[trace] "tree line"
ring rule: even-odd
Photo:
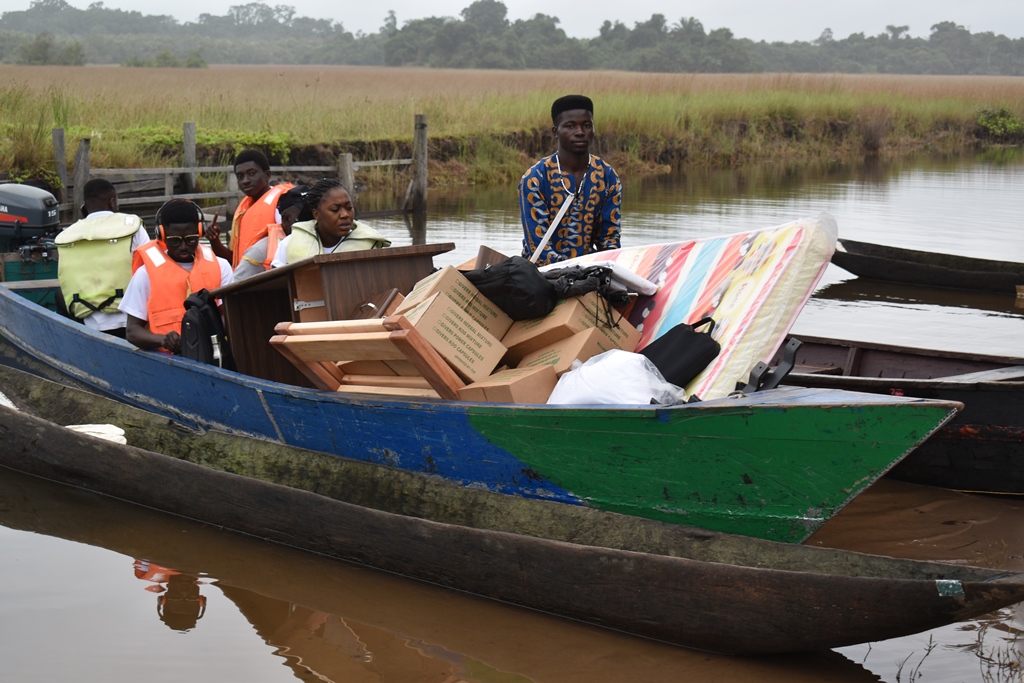
[[[0,17],[0,62],[28,64],[110,64],[201,67],[209,63],[242,64],[332,64],[511,69],[620,70],[651,72],[812,72],[977,75],[1024,75],[1024,39],[986,32],[975,33],[949,20],[933,25],[927,38],[911,37],[908,26],[889,25],[878,35],[853,34],[841,39],[826,28],[813,42],[769,42],[738,38],[727,28],[707,30],[697,18],[684,16],[673,22],[661,13],[631,26],[606,20],[594,38],[569,38],[554,15],[537,14],[529,19],[510,21],[505,4],[499,0],[475,0],[455,17],[431,17],[401,22],[391,10],[376,33],[348,32],[339,21],[298,16],[293,6],[256,3],[232,6],[226,15],[201,14],[195,22],[179,22],[172,17],[106,8],[100,0],[81,10],[62,0],[33,0],[28,10],[4,12]]]

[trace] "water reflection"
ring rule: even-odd
[[[863,682],[879,680],[873,673],[834,652],[777,657],[733,658],[686,650],[471,597],[257,541],[2,470],[0,476],[0,541],[10,550],[12,528],[73,542],[61,547],[65,562],[78,565],[78,578],[92,583],[99,604],[116,619],[131,619],[136,601],[121,598],[138,590],[134,578],[125,574],[120,582],[101,585],[84,555],[91,546],[119,553],[118,564],[138,556],[186,575],[203,577],[219,610],[206,613],[203,626],[172,642],[177,649],[166,653],[170,641],[156,640],[136,625],[131,636],[92,629],[93,605],[74,610],[74,586],[48,586],[45,594],[27,596],[41,610],[54,590],[71,598],[60,619],[85,631],[74,637],[99,639],[94,651],[78,655],[92,671],[106,671],[105,680],[130,680],[137,670],[119,654],[144,648],[148,680],[280,680],[279,671],[294,680],[414,682],[418,681],[515,682],[675,681],[684,680]],[[14,655],[23,652],[49,651],[54,645],[50,635],[9,627],[0,642],[6,674],[16,681],[59,680],[60,662]],[[9,551],[0,563],[8,581],[25,585],[33,555],[18,556],[16,566],[5,564]],[[209,619],[224,618],[229,605],[234,605],[252,629],[216,626]],[[258,673],[213,676],[208,673],[241,660]],[[253,630],[270,648],[256,657],[248,639]],[[11,598],[0,591],[0,607],[9,607]],[[64,642],[62,652],[75,651],[71,642]]]
[[[184,573],[144,560],[137,560],[133,563],[136,578],[150,583],[146,590],[157,594],[157,613],[161,621],[174,631],[186,632],[194,628],[205,613],[207,601],[200,591],[200,577]]]
[[[225,596],[232,601],[274,652],[285,659],[285,663],[300,680],[318,679],[325,681],[347,682],[377,678],[392,681],[436,681],[440,683],[459,681],[467,667],[465,658],[442,648],[409,639],[391,631],[322,611],[268,597],[242,588],[219,584]]]
[[[907,305],[922,305],[969,309],[1019,317],[1024,311],[1024,299],[1007,295],[992,293],[898,284],[854,278],[828,284],[818,289],[814,294],[814,299],[854,302],[883,302]]]

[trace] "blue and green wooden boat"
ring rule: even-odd
[[[430,474],[468,486],[516,496],[546,499],[716,530],[791,542],[802,541],[951,417],[961,404],[820,389],[786,388],[674,406],[580,406],[514,405],[358,396],[297,387],[254,378],[176,357],[145,352],[61,317],[0,286],[0,334],[4,341],[4,361],[59,381],[71,381],[191,426],[234,432],[399,469]]]
[[[784,388],[733,396],[735,382],[745,380],[757,362],[771,359],[829,261],[837,233],[833,219],[823,216],[747,233],[599,253],[662,287],[656,294],[638,299],[629,316],[646,344],[676,324],[714,314],[723,353],[686,388],[704,400],[680,405],[514,405],[324,391],[222,369],[171,356],[139,351],[124,341],[98,334],[0,287],[0,335],[6,341],[6,360],[59,381],[70,381],[193,427],[232,432],[408,471],[430,474],[465,486],[521,497],[538,498],[708,529],[789,542],[801,542],[950,418],[962,404],[820,389]],[[336,299],[366,285],[388,264],[407,258],[429,274],[430,259],[424,246],[318,256],[320,272],[337,274],[315,298]],[[268,330],[283,319],[267,313],[281,291],[266,288],[290,277],[289,292],[304,286],[293,264],[222,290],[229,317],[249,325],[263,314]],[[253,357],[270,336],[233,330],[235,356]],[[239,314],[239,286],[251,293],[243,315]],[[300,309],[284,297],[283,316]]]

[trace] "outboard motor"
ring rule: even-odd
[[[15,248],[26,242],[56,235],[58,231],[58,221],[59,203],[53,194],[43,189],[23,184],[0,184],[0,239],[7,240]]]
[[[0,265],[3,269],[0,279],[5,282],[33,280],[51,280],[57,277],[57,250],[53,240],[59,231],[59,203],[52,193],[34,186],[12,183],[0,184]],[[21,289],[23,295],[51,309],[56,309],[55,288],[51,285],[47,288],[36,290]]]

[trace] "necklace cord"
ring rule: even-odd
[[[573,192],[566,183],[565,178],[565,174],[562,170],[560,164],[560,160],[556,152],[555,158],[558,170],[561,177],[560,178],[564,191],[568,194],[575,198],[582,190],[583,185],[586,179],[586,171],[584,172],[583,177],[580,181],[578,186],[576,192]],[[588,170],[592,159],[592,155],[588,154],[587,170]]]

